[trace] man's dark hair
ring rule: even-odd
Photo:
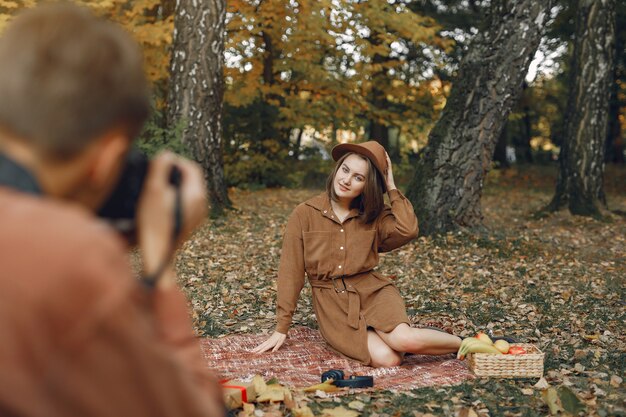
[[[37,7],[17,16],[0,37],[0,129],[34,146],[46,154],[58,158],[66,158],[78,154],[92,140],[112,128],[122,127],[131,138],[138,134],[149,112],[149,92],[143,69],[142,56],[138,46],[127,32],[119,26],[96,17],[84,8],[67,3],[56,3]]]

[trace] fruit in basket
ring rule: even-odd
[[[521,354],[526,354],[527,352],[523,347],[519,346],[511,346],[509,349],[508,354],[516,355]]]
[[[490,345],[494,343],[493,342],[490,337],[486,334],[482,332],[480,332],[474,337],[477,339],[485,343]]]
[[[509,343],[505,340],[499,339],[494,342],[494,347],[496,347],[501,353],[505,354],[509,352],[510,347]]]
[[[494,345],[490,343],[486,343],[481,340],[477,338],[467,338],[462,341],[461,345],[457,354],[457,359],[463,359],[469,353],[482,353],[499,354],[503,354]]]

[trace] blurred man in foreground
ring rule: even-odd
[[[16,18],[0,37],[0,416],[224,416],[220,390],[214,378],[207,371],[188,319],[184,297],[176,288],[171,252],[204,218],[206,206],[202,173],[195,164],[171,154],[164,154],[151,161],[137,210],[137,237],[145,275],[150,276],[156,285],[144,285],[132,275],[123,239],[94,215],[118,181],[134,136],[140,131],[149,111],[149,97],[138,47],[120,27],[93,17],[88,11],[65,3],[38,7]],[[181,171],[182,231],[173,245],[175,190],[168,182],[173,165]]]

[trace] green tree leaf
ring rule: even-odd
[[[584,404],[576,395],[571,389],[565,386],[559,386],[557,392],[562,406],[564,410],[570,414],[574,415],[578,415],[581,411],[585,411],[586,407]]]

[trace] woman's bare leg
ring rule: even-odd
[[[384,343],[391,349],[398,352],[407,352],[419,354],[424,354],[437,355],[457,352],[462,340],[459,337],[443,332],[435,330],[412,328],[404,322],[388,333],[376,330],[377,334]]]
[[[402,354],[391,349],[376,332],[372,330],[368,330],[367,334],[368,336],[368,349],[370,353],[371,359],[370,365],[374,367],[391,367],[400,365],[403,359],[403,355]]]

